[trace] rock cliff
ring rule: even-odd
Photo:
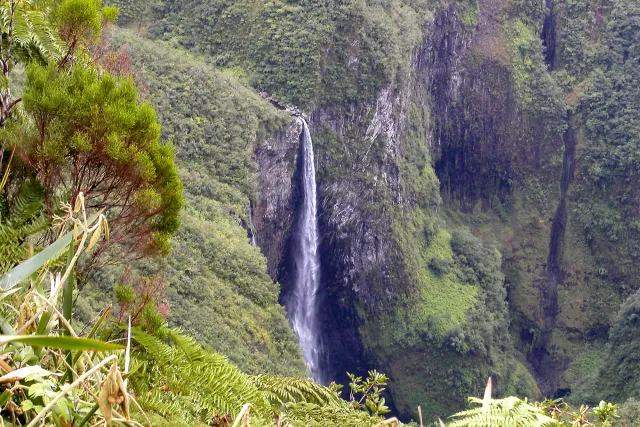
[[[519,122],[526,120],[517,108],[507,64],[478,60],[474,26],[462,21],[454,4],[435,9],[424,21],[424,36],[405,59],[410,71],[404,80],[383,86],[373,98],[339,104],[321,104],[309,114],[318,165],[322,264],[324,341],[327,351],[326,370],[342,381],[346,370],[362,373],[373,366],[392,375],[391,396],[398,409],[405,415],[414,414],[419,403],[429,415],[444,414],[457,407],[467,394],[478,394],[489,374],[499,377],[498,388],[535,395],[537,391],[525,368],[514,358],[507,330],[508,324],[500,262],[491,250],[469,236],[477,251],[469,256],[482,258],[482,263],[466,260],[462,249],[452,250],[453,227],[446,225],[439,213],[449,208],[441,202],[439,182],[434,171],[439,171],[444,195],[469,204],[510,190],[493,171],[488,174],[474,168],[513,148],[513,139],[523,133]],[[261,169],[260,203],[256,212],[280,212],[279,216],[265,215],[258,226],[258,235],[274,236],[273,229],[283,230],[282,219],[294,215],[282,207],[296,208],[295,156],[278,155],[276,164],[265,160],[264,151],[274,144],[268,141],[256,152]],[[270,266],[282,284],[284,297],[289,290],[285,232],[263,246],[268,258],[280,267]],[[430,265],[439,261],[450,264],[450,271],[438,271]],[[446,384],[455,384],[453,393],[432,393]],[[491,328],[484,336],[471,322]],[[494,84],[481,83],[490,72],[495,78]],[[468,121],[483,120],[483,125],[474,128]],[[496,271],[479,264],[493,263]],[[461,277],[464,269],[471,270],[469,277]],[[275,245],[280,254],[269,255]],[[484,273],[492,278],[478,278]],[[284,198],[273,198],[274,192]]]
[[[609,329],[622,302],[638,289],[640,246],[637,159],[640,123],[637,20],[640,10],[633,0],[582,1],[572,0],[384,0],[377,2],[338,0],[194,2],[189,9],[174,0],[165,0],[147,35],[170,40],[203,55],[219,66],[241,68],[255,87],[307,112],[316,151],[322,272],[325,369],[341,380],[346,370],[362,373],[373,367],[390,375],[390,392],[397,411],[411,417],[419,404],[427,415],[445,415],[462,406],[467,395],[480,395],[487,377],[493,375],[498,394],[562,396],[601,365]],[[253,214],[258,244],[266,256],[270,276],[282,284],[281,303],[291,290],[290,240],[300,200],[298,168],[299,126],[293,117],[288,125],[262,139],[255,152],[259,182]]]

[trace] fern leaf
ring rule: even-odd
[[[516,397],[509,397],[502,399],[494,399],[490,400],[488,405],[482,406],[486,402],[481,399],[473,398],[469,399],[472,404],[481,405],[455,414],[451,417],[455,420],[447,425],[450,427],[491,427],[495,426],[512,427],[549,427],[556,426],[557,422],[551,418],[543,414],[540,409]]]

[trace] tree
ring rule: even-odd
[[[610,330],[606,353],[599,370],[591,377],[586,379],[581,387],[580,397],[593,403],[597,402],[596,392],[608,399],[623,401],[627,399],[640,397],[640,290],[625,301],[622,305],[614,320]]]
[[[64,0],[53,9],[52,18],[57,25],[60,36],[66,43],[66,52],[59,65],[61,67],[65,65],[70,61],[84,53],[98,40],[105,23],[112,22],[117,19],[118,9],[112,6],[108,6],[101,8],[101,0]]]
[[[23,96],[24,110],[29,120],[16,144],[20,156],[27,167],[43,185],[49,210],[53,212],[54,206],[50,205],[52,196],[60,192],[69,196],[74,203],[79,192],[84,191],[87,208],[108,210],[115,243],[127,243],[139,255],[167,251],[168,236],[177,229],[179,213],[182,205],[182,186],[175,167],[173,147],[160,143],[160,128],[153,108],[147,103],[137,103],[137,91],[131,79],[118,78],[89,68],[77,66],[68,72],[55,66],[41,66],[33,64],[28,67],[26,86]]]
[[[147,103],[138,103],[136,87],[130,79],[115,77],[93,63],[90,48],[98,40],[105,23],[116,18],[117,10],[111,7],[100,8],[100,0],[66,0],[48,3],[12,0],[0,7],[0,18],[8,16],[2,29],[7,48],[0,50],[0,62],[4,66],[6,87],[0,98],[0,137],[4,149],[14,148],[23,165],[15,165],[15,172],[5,191],[5,198],[8,202],[16,196],[20,183],[33,175],[43,186],[46,211],[53,219],[59,197],[74,202],[80,191],[85,193],[87,208],[106,211],[112,225],[112,241],[101,245],[93,255],[93,260],[110,244],[124,244],[134,257],[166,253],[169,247],[169,235],[177,229],[179,213],[182,205],[182,187],[175,164],[173,148],[160,142],[160,128],[153,108]],[[12,99],[8,84],[11,69],[7,65],[14,58],[25,63],[27,76],[22,98]],[[20,102],[22,114],[9,121],[11,111]],[[15,52],[28,52],[16,57]]]

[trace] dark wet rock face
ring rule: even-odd
[[[575,94],[565,94],[549,73],[562,65],[561,24],[557,0],[548,0],[535,18],[525,16],[509,0],[477,0],[469,10],[452,1],[433,8],[424,26],[422,39],[405,58],[409,77],[383,86],[368,98],[318,105],[308,115],[316,160],[321,273],[320,296],[324,370],[329,378],[345,382],[344,371],[363,374],[372,367],[394,375],[391,394],[401,415],[410,415],[419,401],[429,401],[431,414],[446,414],[464,400],[463,394],[477,393],[484,375],[503,376],[496,383],[510,393],[540,392],[549,397],[569,393],[573,380],[569,369],[584,345],[606,337],[607,319],[593,319],[591,284],[600,283],[593,273],[595,263],[583,235],[585,227],[578,222],[571,194],[578,181],[583,118],[567,118],[567,112]],[[469,227],[474,235],[501,252],[502,267],[508,291],[509,319],[494,328],[501,334],[500,352],[512,354],[514,346],[524,363],[487,361],[486,354],[452,349],[464,334],[459,325],[435,337],[422,323],[407,333],[412,338],[396,343],[394,333],[413,320],[402,316],[420,302],[422,288],[438,282],[421,263],[441,229],[450,241],[454,227]],[[293,119],[289,126],[263,142],[256,152],[260,170],[260,185],[255,224],[259,243],[267,257],[270,275],[281,283],[284,302],[291,293],[291,235],[300,203],[298,150],[300,129]],[[456,256],[447,240],[435,258],[426,261],[447,263]],[[456,384],[455,391],[440,397],[428,389],[448,382]],[[433,375],[439,363],[454,366],[439,377]],[[357,73],[357,51],[349,60]],[[410,378],[412,374],[424,382],[416,385]],[[437,322],[428,316],[421,323]],[[462,318],[478,314],[469,310]]]
[[[275,279],[279,277],[279,272],[286,256],[287,243],[290,238],[296,212],[295,208],[298,199],[294,177],[299,148],[301,126],[298,121],[292,120],[289,125],[280,130],[277,134],[267,137],[258,147],[255,154],[259,169],[259,199],[254,211],[254,225],[256,229],[256,241],[267,258],[269,275]]]
[[[560,183],[560,198],[557,209],[552,221],[546,273],[538,282],[541,289],[541,304],[543,315],[543,324],[542,333],[533,345],[528,357],[538,376],[541,390],[546,396],[556,396],[560,391],[560,374],[568,368],[570,362],[570,358],[556,359],[550,357],[551,335],[556,327],[559,310],[558,303],[558,288],[564,284],[566,273],[562,263],[565,249],[565,235],[567,227],[567,213],[568,195],[570,186],[574,179],[576,167],[576,155],[577,139],[569,116],[567,120],[568,126],[563,136],[564,148],[563,165]]]

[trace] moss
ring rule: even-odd
[[[602,10],[597,10],[599,4],[575,0],[565,0],[556,4],[555,12],[557,21],[556,42],[556,60],[554,65],[556,70],[565,71],[564,78],[575,86],[582,80],[592,67],[598,50],[598,44],[593,42],[598,38],[603,25],[602,18]]]
[[[504,26],[510,58],[511,69],[520,106],[525,112],[529,112],[532,116],[541,120],[541,124],[550,132],[558,136],[562,134],[566,126],[565,119],[566,104],[561,95],[561,91],[549,73],[543,55],[544,48],[535,25],[527,21],[524,16],[520,15],[504,22]]]
[[[509,306],[512,320],[511,332],[518,349],[525,355],[539,338],[543,322],[540,306],[540,291],[537,284],[545,275],[549,244],[551,219],[557,207],[559,192],[557,184],[547,182],[532,176],[523,187],[515,186],[512,196],[503,203],[508,208],[499,210],[496,205],[486,211],[463,214],[447,209],[447,217],[450,224],[469,225],[484,242],[494,242],[501,247],[504,254],[503,270],[509,286]],[[598,272],[598,264],[584,238],[584,230],[575,216],[577,207],[573,202],[569,202],[570,215],[565,230],[563,265],[564,279],[558,290],[559,308],[555,329],[551,337],[549,360],[570,366],[566,373],[558,373],[560,388],[572,388],[585,370],[577,367],[583,365],[582,360],[596,344],[614,314],[610,308],[619,306],[619,296],[607,278],[601,276],[605,271]]]
[[[533,72],[534,60],[530,55],[531,46],[538,38],[531,27],[521,20],[515,20],[509,23],[507,31],[509,35],[508,39],[511,51],[513,75],[514,75],[517,89],[524,104],[533,102],[533,92],[528,84],[531,79],[531,73]]]
[[[533,399],[538,399],[541,395],[536,382],[532,375],[525,365],[525,364],[518,360],[514,360],[511,365],[509,374],[504,384],[498,383],[500,394],[502,396],[521,396]]]
[[[586,378],[595,373],[604,360],[605,352],[605,343],[603,342],[586,343],[575,350],[577,350],[569,367],[566,374],[567,380],[569,384],[575,384],[582,379]]]
[[[551,186],[542,186],[536,187],[527,185],[524,189],[516,188],[513,195],[507,201],[481,213],[465,214],[446,208],[445,210],[448,222],[462,226],[469,226],[478,237],[488,244],[494,243],[503,253],[503,269],[509,289],[510,310],[514,315],[513,319],[516,325],[520,325],[522,316],[529,320],[521,322],[526,324],[530,322],[535,323],[539,316],[540,293],[534,284],[537,277],[543,274],[549,242],[551,218],[554,212],[558,191]],[[530,191],[544,196],[535,198],[526,194]]]
[[[272,94],[282,101],[310,110],[317,105],[329,103],[344,104],[350,101],[372,99],[380,88],[397,83],[408,77],[409,69],[407,58],[422,38],[422,29],[429,16],[425,2],[390,0],[374,4],[359,1],[333,0],[321,4],[309,1],[291,2],[284,0],[263,1],[253,0],[242,2],[227,0],[200,3],[187,8],[178,0],[166,0],[150,10],[151,6],[144,7],[150,17],[146,34],[150,37],[176,41],[186,48],[205,54],[221,67],[243,67],[248,71],[254,86]],[[130,0],[113,0],[122,8],[126,26],[137,21],[139,30],[142,5]]]
[[[468,28],[475,28],[478,23],[478,10],[479,6],[477,0],[473,0],[469,1],[463,1],[458,3],[459,10],[458,14],[463,25]]]
[[[373,315],[364,308],[359,312],[364,321],[360,331],[368,352],[390,376],[394,402],[400,412],[414,414],[418,403],[429,417],[447,415],[461,407],[466,395],[479,394],[489,375],[498,381],[500,393],[516,391],[521,395],[536,397],[539,392],[534,380],[523,365],[512,357],[508,340],[503,276],[499,273],[500,257],[493,250],[454,225],[437,224],[432,233],[425,233],[426,225],[435,225],[432,218],[419,209],[405,216],[399,216],[393,229],[408,270],[413,273],[406,296],[387,308],[382,314]],[[449,272],[436,272],[429,268],[433,259],[451,260]],[[456,235],[456,241],[452,241],[452,233]]]
[[[477,285],[472,285],[460,283],[454,271],[440,275],[428,269],[428,263],[436,256],[445,259],[453,259],[453,253],[451,246],[451,235],[445,230],[440,230],[422,257],[419,286],[420,294],[417,300],[412,300],[412,306],[416,308],[415,313],[410,309],[408,316],[412,323],[423,325],[431,323],[440,337],[444,337],[449,330],[459,327],[465,322],[467,313],[474,304],[477,293]],[[410,340],[404,339],[403,343],[410,344]]]
[[[460,330],[466,322],[468,313],[476,303],[477,285],[461,283],[457,276],[457,272],[453,270],[445,274],[437,274],[428,267],[434,256],[453,260],[453,252],[450,245],[451,235],[445,230],[440,230],[426,250],[419,255],[413,276],[416,282],[411,285],[412,290],[403,299],[398,302],[395,309],[384,313],[380,318],[372,322],[366,322],[363,331],[365,337],[364,341],[386,353],[391,348],[407,348],[418,346],[426,340],[439,345],[445,342],[456,330]],[[412,243],[404,240],[404,246]],[[408,230],[402,231],[406,233],[412,233]],[[405,233],[404,238],[409,238]],[[417,232],[414,236],[420,236]]]
[[[394,402],[400,412],[406,414],[410,414],[417,418],[417,405],[421,406],[423,418],[429,420],[440,418],[444,419],[459,408],[469,395],[481,395],[487,375],[478,375],[475,381],[469,378],[469,373],[478,366],[473,362],[479,362],[472,358],[462,359],[456,356],[455,352],[445,349],[431,349],[421,352],[398,353],[393,356],[385,367],[390,378],[389,386],[394,392]]]
[[[422,351],[404,352],[396,352],[386,362],[384,367],[390,378],[389,386],[393,392],[394,403],[400,413],[409,414],[417,419],[417,408],[420,404],[424,420],[444,419],[460,408],[469,396],[482,396],[488,377],[492,377],[494,388],[494,395],[499,396],[515,395],[528,397],[534,399],[539,397],[539,392],[532,376],[519,361],[501,359],[500,365],[492,367],[477,355],[470,354],[463,357],[450,347],[444,346],[439,348],[426,348]]]

